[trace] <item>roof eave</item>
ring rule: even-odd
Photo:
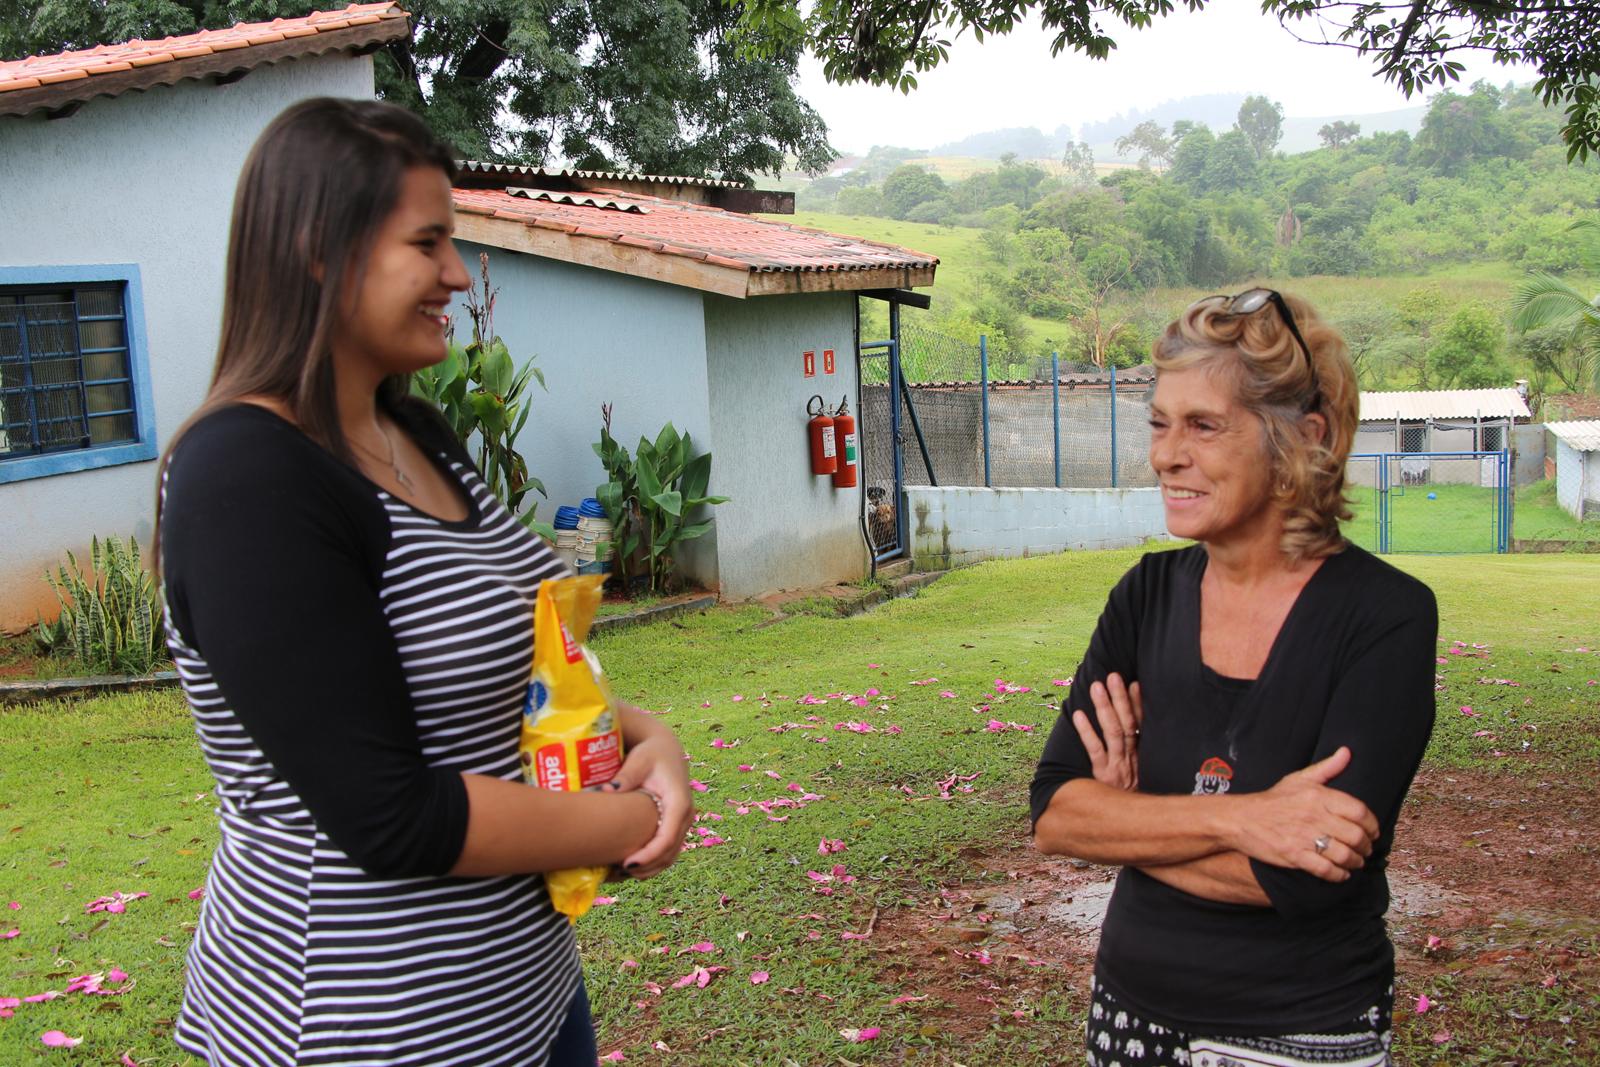
[[[839,292],[878,289],[907,289],[930,286],[934,283],[935,265],[920,266],[884,267],[838,270],[766,271],[751,272],[748,293],[751,297],[806,293]]]
[[[927,286],[933,284],[935,265],[854,269],[757,271],[746,267],[730,266],[632,244],[622,244],[609,239],[528,224],[520,219],[488,216],[463,210],[456,214],[456,237],[481,244],[742,299],[765,296]]]
[[[366,23],[318,32],[313,36],[292,37],[277,42],[226,49],[205,55],[105,74],[99,74],[64,82],[0,93],[0,115],[24,116],[40,111],[50,112],[52,117],[71,114],[80,104],[102,96],[115,97],[124,93],[207,78],[233,80],[260,66],[337,51],[369,52],[410,33],[409,18],[398,14]]]
[[[640,246],[619,244],[603,237],[594,237],[525,224],[521,220],[491,217],[462,211],[456,215],[456,238],[489,246],[719,294],[742,299],[748,295],[749,270],[704,262],[687,256],[664,255]]]

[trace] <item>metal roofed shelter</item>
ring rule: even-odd
[[[0,199],[10,210],[0,214],[0,514],[7,516],[0,574],[0,629],[21,629],[55,604],[41,575],[70,549],[83,560],[93,535],[136,535],[147,544],[152,529],[156,458],[177,426],[199,404],[209,381],[220,320],[228,225],[239,168],[261,129],[288,105],[310,96],[373,98],[372,50],[408,34],[408,16],[394,3],[376,3],[152,41],[136,41],[0,63]]]
[[[1545,428],[1554,439],[1557,499],[1561,507],[1579,521],[1600,515],[1600,419],[1546,423]]]
[[[1352,454],[1473,452],[1496,451],[1512,447],[1511,427],[1532,419],[1525,397],[1517,387],[1485,389],[1373,391],[1360,392],[1360,417]],[[1430,470],[1430,480],[1474,483],[1480,479],[1475,464],[1434,465]],[[1347,473],[1352,485],[1371,484],[1370,465],[1353,464]]]
[[[914,251],[751,214],[792,212],[792,194],[757,191],[718,180],[516,167],[468,162],[456,184],[457,238],[471,268],[486,253],[497,296],[495,328],[517,360],[534,359],[545,374],[549,392],[532,395],[533,417],[518,444],[551,493],[540,514],[591,495],[605,475],[590,446],[599,439],[602,403],[613,404],[612,435],[629,448],[670,421],[713,456],[711,491],[731,499],[713,510],[714,529],[685,553],[688,575],[731,600],[862,577],[872,563],[863,528],[863,487],[842,490],[811,474],[805,429],[807,400],[814,395],[859,414],[857,298],[932,284],[938,260]]]

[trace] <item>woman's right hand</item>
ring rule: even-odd
[[[1279,867],[1300,869],[1331,882],[1343,882],[1364,865],[1381,830],[1377,819],[1361,800],[1325,784],[1344,771],[1351,759],[1350,748],[1342,746],[1334,753],[1302,770],[1288,774],[1268,791],[1237,797],[1241,806],[1234,848],[1251,857]]]
[[[1074,727],[1090,759],[1095,780],[1118,789],[1136,792],[1138,784],[1138,745],[1142,727],[1143,711],[1140,684],[1136,681],[1129,688],[1118,673],[1111,672],[1104,683],[1097,681],[1090,685],[1090,694],[1100,729],[1097,735],[1084,710],[1074,711],[1072,718]]]

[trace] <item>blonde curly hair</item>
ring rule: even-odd
[[[1275,307],[1242,314],[1229,312],[1227,299],[1208,298],[1190,306],[1154,343],[1151,356],[1158,373],[1200,367],[1228,385],[1237,401],[1263,421],[1263,438],[1273,470],[1273,498],[1285,515],[1281,549],[1292,560],[1320,558],[1340,551],[1345,544],[1339,523],[1352,517],[1344,493],[1345,467],[1358,423],[1359,395],[1356,376],[1342,337],[1303,300],[1288,294],[1279,294],[1288,306],[1316,364],[1312,369],[1287,325]],[[1320,442],[1302,431],[1307,413],[1321,414],[1328,428]]]

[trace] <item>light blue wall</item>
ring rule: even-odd
[[[264,126],[289,103],[313,95],[372,97],[372,60],[338,54],[263,66],[230,86],[191,82],[87,102],[75,115],[62,119],[0,117],[0,268],[136,263],[142,282],[157,445],[159,449],[202,398],[213,364],[219,321],[227,233],[235,181],[248,149]],[[69,548],[83,557],[93,534],[136,535],[148,543],[153,515],[155,462],[145,461],[0,485],[0,629],[16,629],[31,623],[50,598],[40,574]]]
[[[1013,558],[1072,550],[1125,547],[1151,540],[1169,540],[1159,488],[1103,489],[906,487],[913,557],[919,569],[940,569],[998,558]]]
[[[498,291],[493,326],[519,364],[531,358],[544,374],[548,392],[532,385],[532,416],[517,443],[533,475],[544,480],[550,499],[536,497],[539,518],[553,520],[556,507],[593,495],[604,471],[591,446],[600,439],[602,402],[613,404],[612,434],[632,453],[641,435],[653,437],[668,422],[691,435],[699,451],[711,447],[705,325],[701,294],[695,290],[461,241],[457,245],[476,282],[481,254],[489,253],[491,283]],[[709,541],[690,562],[694,578],[712,586],[718,579]],[[458,341],[471,338],[471,323],[464,300],[451,309]]]
[[[857,369],[854,354],[854,294],[838,293],[767,297],[744,300],[705,295],[705,329],[710,380],[714,490],[733,499],[716,509],[719,563],[723,595],[735,600],[782,589],[807,587],[864,576],[868,560],[859,521],[863,488],[835,490],[829,478],[810,474],[805,401],[814,394],[823,395],[831,408],[847,395],[853,413],[856,406]],[[803,378],[802,351],[817,352],[817,377]],[[825,376],[821,363],[824,348],[836,352],[836,373]]]

